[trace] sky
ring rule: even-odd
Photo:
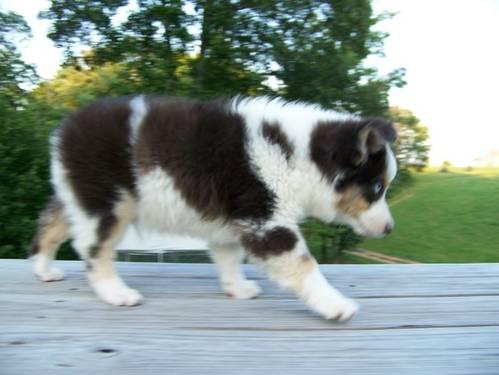
[[[385,58],[368,58],[367,64],[375,66],[383,73],[402,67],[406,69],[406,87],[392,89],[390,93],[390,105],[411,109],[430,130],[431,155],[430,164],[439,165],[446,159],[455,165],[464,166],[469,165],[473,159],[494,150],[499,150],[499,118],[496,114],[496,109],[499,105],[499,6],[499,0],[373,0],[373,8],[376,14],[384,11],[395,12],[395,16],[378,24],[376,29],[390,34],[384,45]],[[26,61],[35,65],[40,76],[46,79],[53,77],[61,61],[62,54],[46,36],[50,22],[37,19],[37,13],[49,7],[49,0],[0,0],[0,9],[14,11],[24,16],[32,30],[33,38],[21,43],[20,48]]]
[[[380,29],[390,34],[385,43],[386,58],[379,60],[377,65],[382,71],[399,67],[406,68],[406,86],[401,89],[393,89],[390,93],[390,104],[400,106],[412,110],[430,130],[432,148],[431,159],[432,164],[441,164],[443,160],[448,160],[457,165],[467,166],[473,159],[493,150],[499,150],[499,117],[495,114],[499,103],[499,0],[374,0],[373,7],[376,12],[387,10],[398,13],[395,17],[381,24]]]

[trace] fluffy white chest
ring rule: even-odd
[[[144,175],[140,176],[138,180],[138,191],[139,195],[138,210],[138,218],[141,224],[145,226],[158,231],[192,236],[211,242],[224,243],[231,243],[235,241],[237,235],[231,226],[225,224],[219,220],[210,221],[205,219],[195,210],[189,206],[175,187],[172,177],[158,167]]]

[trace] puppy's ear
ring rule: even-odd
[[[392,123],[386,120],[379,118],[367,119],[367,126],[371,128],[376,129],[384,140],[389,143],[394,143],[397,138],[397,133],[395,128]]]
[[[393,143],[396,138],[396,132],[392,124],[382,119],[370,119],[365,122],[358,134],[358,138],[356,158],[354,161],[355,165],[360,165],[366,162],[370,156],[379,152],[385,147],[386,143]]]

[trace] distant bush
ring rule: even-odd
[[[448,161],[444,161],[439,171],[441,173],[448,173],[450,171],[451,163]]]
[[[335,224],[326,224],[314,219],[310,219],[300,226],[306,239],[308,246],[319,262],[324,263],[336,263],[340,262],[344,250],[353,248],[362,241],[362,237],[358,236],[347,226]]]

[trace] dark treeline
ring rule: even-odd
[[[279,95],[291,100],[304,100],[332,108],[373,116],[389,116],[388,93],[391,87],[403,85],[403,70],[399,69],[383,77],[364,62],[371,54],[382,54],[384,34],[373,30],[373,26],[388,15],[374,15],[369,0],[300,1],[208,0],[52,0],[50,8],[39,15],[52,24],[48,37],[66,52],[64,62],[53,80],[40,81],[32,67],[23,62],[15,45],[9,41],[14,36],[29,35],[29,29],[22,18],[12,13],[0,13],[0,157],[1,161],[0,212],[0,257],[22,257],[31,237],[36,219],[36,213],[50,193],[48,174],[47,138],[51,131],[70,110],[103,96],[115,96],[141,92],[202,98],[226,95]],[[346,245],[358,240],[349,232],[313,223],[307,227],[334,235],[338,233]],[[400,118],[406,119],[414,115],[399,111]]]

